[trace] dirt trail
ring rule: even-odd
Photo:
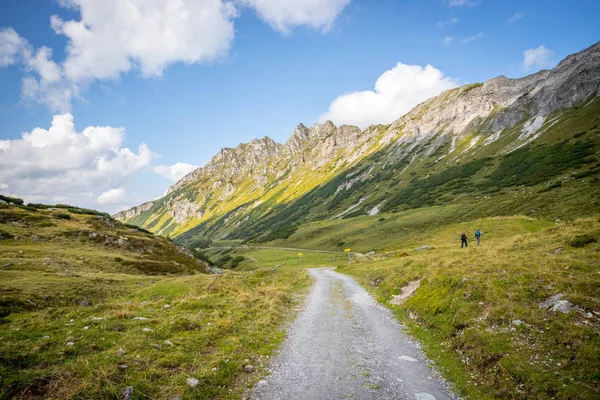
[[[290,327],[288,337],[282,346],[281,352],[271,361],[271,375],[259,383],[249,398],[262,400],[277,399],[291,400],[298,399],[356,399],[409,399],[428,400],[455,399],[448,386],[427,364],[427,360],[418,347],[404,332],[391,312],[380,305],[352,278],[335,272],[330,268],[308,269],[315,279],[315,283],[298,318]]]

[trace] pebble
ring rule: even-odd
[[[123,400],[131,400],[132,398],[133,392],[134,390],[132,386],[128,386],[130,387],[126,387],[120,391],[120,399]]]
[[[244,366],[244,371],[248,373],[250,373],[254,372],[255,369],[253,365],[248,365]]]
[[[199,384],[199,380],[195,378],[187,378],[186,382],[190,387],[194,387],[198,385]]]
[[[69,346],[74,346],[75,343],[73,342],[67,342],[66,345]]]
[[[85,330],[89,330],[90,328],[90,326],[84,326],[83,329]]]
[[[142,329],[142,331],[147,332],[153,332],[153,329],[146,327]]]

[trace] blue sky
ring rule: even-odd
[[[0,126],[0,154],[6,163],[0,162],[0,192],[23,196],[30,201],[66,201],[112,212],[160,196],[173,181],[191,167],[205,164],[219,149],[267,135],[283,143],[299,122],[309,125],[330,117],[336,124],[351,123],[363,126],[377,122],[391,122],[422,100],[452,86],[481,81],[500,75],[519,77],[551,67],[567,55],[593,45],[600,37],[600,2],[593,0],[554,1],[436,0],[176,0],[169,1],[107,0],[102,5],[86,0],[39,1],[29,0],[3,0],[0,15]],[[23,137],[37,128],[48,130],[54,117],[67,113],[73,118],[56,118],[55,129]],[[162,20],[167,4],[179,7],[173,18]],[[189,26],[175,18],[184,11],[194,19]],[[136,11],[147,18],[132,18]]]

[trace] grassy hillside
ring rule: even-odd
[[[288,247],[315,247],[330,249],[351,247],[365,254],[352,254],[351,264],[343,253],[315,253],[322,264],[337,266],[338,271],[352,275],[382,303],[391,308],[413,335],[423,343],[425,349],[441,371],[467,398],[538,399],[596,399],[600,394],[600,303],[600,217],[558,222],[522,216],[513,216],[454,221],[449,217],[459,211],[450,207],[437,207],[375,217],[364,217],[345,220],[315,222],[301,227],[287,240],[279,240],[266,245]],[[243,255],[246,260],[240,267],[265,264],[274,265],[298,265],[297,251],[245,247],[231,250],[232,256]],[[543,302],[558,294],[571,303],[572,309],[567,314],[540,307]],[[418,289],[401,306],[388,303],[410,283],[420,281]],[[464,230],[472,240],[468,248],[461,250],[459,236]],[[476,247],[472,234],[479,227],[484,233],[481,246]],[[375,248],[375,254],[365,253]]]
[[[85,398],[90,399],[118,398],[121,392],[131,386],[133,398],[237,398],[246,386],[259,379],[264,361],[283,338],[282,324],[309,281],[306,272],[286,268],[261,268],[246,274],[227,273],[216,275],[206,274],[207,264],[170,241],[124,225],[100,214],[74,208],[46,209],[2,205],[0,213],[0,399],[49,399]],[[244,373],[243,365],[255,365],[255,373]]]
[[[544,133],[530,143],[521,143],[519,139],[526,120],[502,132],[497,141],[488,144],[477,135],[460,137],[453,147],[447,142],[430,153],[426,152],[431,143],[418,143],[408,153],[404,147],[393,144],[365,157],[355,165],[333,176],[294,200],[282,202],[274,195],[251,207],[240,206],[220,216],[216,215],[179,235],[176,240],[182,243],[189,243],[200,237],[242,239],[253,242],[269,242],[278,238],[285,239],[294,233],[297,227],[312,221],[349,218],[383,212],[388,213],[434,206],[456,206],[462,218],[485,217],[520,214],[546,218],[571,219],[588,215],[590,211],[600,212],[600,165],[597,155],[600,142],[600,98],[596,98],[583,105],[555,112],[540,129]]]

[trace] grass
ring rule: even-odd
[[[109,279],[120,288],[104,299],[95,299],[88,308],[77,305],[52,307],[11,314],[8,322],[0,326],[0,352],[3,356],[0,365],[0,398],[116,398],[124,387],[133,386],[137,398],[172,398],[176,396],[204,399],[237,397],[244,388],[258,378],[259,374],[247,374],[241,379],[243,365],[251,363],[259,369],[285,336],[281,326],[295,297],[309,282],[306,274],[287,268],[274,270],[264,269],[248,274],[199,275],[191,277],[152,279],[128,276],[100,275],[96,278]],[[187,378],[199,379],[196,388],[186,385]],[[56,283],[51,280],[43,283],[50,288]]]
[[[71,213],[67,220],[42,207],[34,211],[14,206],[5,207],[0,209],[3,228],[0,243],[0,384],[0,399],[31,399],[118,398],[120,391],[129,386],[134,387],[134,398],[236,398],[264,373],[263,364],[284,337],[283,323],[309,283],[308,274],[293,268],[260,268],[244,273],[228,272],[218,275],[205,274],[207,265],[170,241],[126,226],[102,216]],[[259,371],[252,374],[243,372],[243,366],[250,363]],[[187,383],[188,377],[199,381],[194,388]]]
[[[417,251],[411,246],[401,246],[377,260],[359,260],[351,264],[340,264],[337,270],[354,276],[383,303],[387,304],[420,342],[443,374],[454,383],[462,394],[470,398],[595,399],[600,395],[600,334],[600,246],[591,240],[582,248],[569,246],[571,239],[585,235],[597,236],[600,229],[598,217],[556,224],[518,217],[454,224],[433,230],[427,237],[434,248],[426,251]],[[541,302],[558,292],[577,307],[568,314],[557,313],[538,307]],[[484,234],[481,246],[460,249],[457,238],[460,232],[481,225]],[[400,306],[392,306],[388,302],[406,283],[420,279],[421,284],[413,296]]]

